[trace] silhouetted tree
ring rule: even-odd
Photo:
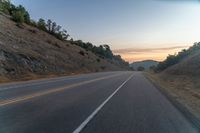
[[[53,34],[55,34],[56,29],[57,25],[56,22],[53,22],[52,24],[51,31],[49,31]]]
[[[46,23],[44,19],[40,18],[37,23],[38,28],[44,31],[47,31],[46,27]]]
[[[48,32],[51,32],[52,24],[52,20],[48,19],[47,22],[47,26]]]

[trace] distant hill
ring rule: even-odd
[[[139,66],[140,68],[140,66],[145,68],[145,70],[147,70],[152,66],[157,66],[158,64],[158,62],[153,60],[143,60],[145,61],[134,62],[130,64],[130,67],[134,68],[136,71]]]
[[[110,58],[106,58],[107,56],[100,57],[101,52],[98,54],[74,44],[74,41],[62,41],[58,39],[54,36],[35,27],[27,24],[18,25],[7,16],[0,13],[0,76],[0,82],[3,81],[12,80],[31,79],[36,78],[42,76],[46,77],[50,75],[63,75],[75,73],[82,73],[97,72],[106,71],[125,70],[129,70],[129,64],[123,60],[122,60],[120,56],[113,56],[117,59]]]

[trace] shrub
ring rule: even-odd
[[[102,61],[98,58],[96,59],[98,63],[99,62]]]
[[[139,71],[144,71],[146,69],[144,67],[140,66],[136,69]]]
[[[24,21],[24,14],[20,11],[15,11],[15,13],[14,11],[12,16],[14,21],[18,23],[23,23]]]
[[[28,29],[29,32],[36,34],[38,32],[36,30],[32,29]]]
[[[37,23],[37,27],[42,30],[45,31],[47,31],[46,24],[45,20],[41,18],[40,18],[38,22]]]
[[[4,12],[5,14],[10,15],[11,3],[9,2],[4,2],[0,1],[0,11]]]
[[[80,55],[84,56],[85,55],[84,51],[80,50],[79,53]]]

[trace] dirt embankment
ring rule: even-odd
[[[29,25],[23,24],[23,26],[17,26],[16,23],[12,21],[7,17],[1,14],[0,15],[0,82],[3,82],[17,80],[26,80],[52,76],[65,75],[94,72],[107,71],[123,70],[127,70],[129,66],[125,66],[117,62],[111,61],[101,58],[97,56],[91,52],[83,49],[78,46],[74,45],[69,42],[64,42],[57,39],[49,34]]]

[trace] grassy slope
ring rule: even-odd
[[[200,68],[200,51],[196,51],[198,52],[194,53],[179,63],[167,69],[161,73],[156,74],[154,73],[148,73],[147,75],[155,82],[160,86],[166,90],[172,95],[179,101],[186,106],[189,110],[195,114],[200,118]]]
[[[105,71],[120,70],[124,70],[128,68],[127,66],[123,66],[111,61],[101,59],[92,53],[81,48],[68,42],[63,42],[48,34],[36,28],[24,24],[21,28],[15,25],[17,24],[8,18],[0,14],[0,74],[1,80],[0,82],[4,82],[10,80],[35,79],[39,77],[46,77],[50,75],[54,76],[57,75],[67,75],[77,73],[83,73]]]

